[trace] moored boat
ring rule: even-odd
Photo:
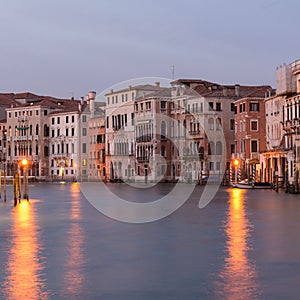
[[[237,182],[232,184],[233,187],[244,189],[271,189],[272,187],[273,186],[269,183],[265,182],[254,182],[254,183],[247,181],[244,180],[244,181]]]

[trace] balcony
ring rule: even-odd
[[[151,134],[146,135],[140,136],[136,138],[136,143],[149,142],[153,141],[151,140],[153,139]]]
[[[251,154],[251,159],[256,160],[260,159],[259,158],[259,153],[253,152]]]
[[[143,157],[137,157],[138,164],[139,163],[148,163],[149,161],[149,157],[145,156],[141,156]]]
[[[32,140],[32,136],[14,136],[13,139],[13,141],[31,141]]]

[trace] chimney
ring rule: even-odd
[[[132,85],[129,85],[128,88],[130,91],[132,89]]]
[[[228,96],[227,92],[227,88],[225,87],[223,87],[223,96],[226,97]]]
[[[80,102],[82,106],[84,103],[84,97],[81,97],[81,101]]]
[[[155,85],[158,87],[160,87],[160,82],[155,82]]]
[[[94,117],[95,109],[95,102],[96,92],[94,91],[90,91],[87,96],[89,99],[89,108],[91,113],[91,117]]]
[[[239,99],[240,95],[240,86],[241,85],[237,84],[235,86],[235,93],[236,97],[238,97]]]
[[[82,108],[82,104],[80,103],[78,103],[78,111],[81,112]],[[82,98],[83,98],[83,97],[82,96]]]

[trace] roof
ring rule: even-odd
[[[266,98],[266,93],[273,90],[271,86],[267,85],[252,86],[235,84],[236,85],[224,85],[203,80],[195,79],[179,79],[171,83],[172,85],[181,83],[186,85],[190,87],[203,97],[211,97],[236,98],[255,97],[259,97]]]
[[[8,107],[12,105],[16,105],[18,104],[14,99],[14,94],[6,94],[0,93],[0,105]]]
[[[150,91],[156,91],[164,88],[156,85],[145,84],[143,85],[129,86],[126,88],[119,90],[113,91],[115,90],[110,91],[110,92],[105,94],[105,96],[111,95],[123,92],[127,92],[135,90]]]
[[[172,89],[170,88],[160,88],[159,90],[152,93],[148,94],[147,95],[138,97],[137,100],[148,98],[156,98],[171,97],[171,93]]]

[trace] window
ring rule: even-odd
[[[37,123],[36,128],[36,135],[39,135],[39,125]]]
[[[214,170],[214,162],[210,162],[209,165],[209,170],[212,171]]]
[[[221,104],[222,103],[218,102],[216,104],[216,111],[221,111]]]
[[[234,119],[230,119],[230,130],[235,130],[235,120]]]
[[[66,123],[69,123],[69,116],[66,116]]]
[[[84,115],[82,117],[82,122],[87,122],[87,117],[88,116]]]
[[[256,140],[252,140],[251,143],[251,152],[258,152],[258,141]]]
[[[217,141],[216,144],[216,155],[222,155],[222,143],[219,141]]]
[[[165,121],[162,121],[161,126],[161,138],[164,139],[166,138],[166,125]]]
[[[87,136],[87,128],[82,128],[82,136]]]
[[[37,117],[39,115],[39,111],[37,109],[36,114]]]
[[[9,118],[11,118],[11,112],[9,112],[8,115]]]
[[[131,113],[131,125],[134,126],[134,113]]]
[[[72,118],[72,122],[73,124],[75,120],[75,116],[73,114]]]
[[[257,103],[252,102],[254,103],[250,103],[250,111],[254,111],[258,112],[259,110],[259,103],[255,102]]]
[[[256,120],[251,120],[251,131],[258,131],[258,121]]]
[[[82,143],[82,153],[86,153],[87,151],[86,143]]]
[[[222,123],[221,118],[217,118],[216,121],[216,130],[220,131],[222,127]]]
[[[230,152],[231,154],[235,153],[235,144],[231,144],[230,147]]]
[[[208,110],[211,111],[213,110],[213,105],[214,107],[213,102],[209,102],[209,105]]]
[[[209,118],[208,123],[209,130],[214,130],[214,122],[213,118]]]
[[[122,102],[124,102],[124,94],[122,94]]]
[[[161,110],[164,111],[166,110],[166,101],[161,101]]]
[[[46,110],[44,110],[44,116],[47,116],[48,115],[48,111]]]
[[[57,129],[57,137],[61,136],[60,135],[60,129]]]
[[[52,125],[56,124],[55,123],[55,118],[52,118]]]
[[[107,102],[108,106],[110,103],[110,99],[111,98],[107,97]]]
[[[69,130],[70,129],[66,128],[66,136],[70,135],[69,134]]]
[[[106,117],[106,128],[109,128],[109,117]]]
[[[241,103],[239,106],[239,112],[242,113],[243,111],[243,105]]]
[[[231,103],[231,111],[234,112],[235,111],[235,107],[234,103]]]
[[[71,136],[74,136],[75,129],[73,128],[71,128]]]

